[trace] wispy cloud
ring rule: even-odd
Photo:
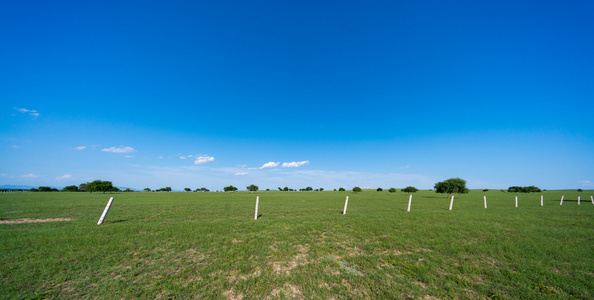
[[[399,168],[402,169],[407,169],[411,167],[408,165],[404,166]]]
[[[239,176],[243,175],[247,175],[249,173],[247,172],[237,172],[233,175]]]
[[[105,152],[120,153],[132,153],[137,151],[134,148],[130,147],[126,147],[120,146],[119,148],[113,147],[103,149],[101,150]]]
[[[183,156],[179,156],[179,158],[183,160],[187,159],[187,157]]]
[[[73,176],[69,174],[65,174],[65,175],[54,178],[57,180],[61,180],[68,179],[72,177]]]
[[[581,180],[583,181],[579,181],[577,182],[583,186],[591,186],[593,185],[591,181],[587,180]]]
[[[123,157],[127,158],[133,158],[136,156],[134,155],[127,155]]]
[[[204,155],[206,156],[199,156],[195,159],[194,164],[203,164],[211,162],[212,162],[216,159],[214,157],[208,156]]]
[[[17,145],[12,145],[11,148],[15,149],[19,149],[20,147]]]
[[[14,108],[21,113],[29,114],[30,115],[34,117],[34,119],[38,117],[40,114],[35,110],[31,110],[23,108]]]
[[[303,165],[309,164],[309,161],[302,161],[298,162],[294,162],[286,163],[286,162],[282,164],[282,167],[299,167]]]
[[[79,146],[74,148],[76,150],[83,150],[87,148],[86,146]]]
[[[277,166],[281,163],[277,162],[271,162],[273,161],[266,163],[259,168],[259,169],[263,169],[268,168],[279,167]]]
[[[21,177],[28,178],[37,178],[38,176],[38,175],[31,173],[30,174],[24,175]]]

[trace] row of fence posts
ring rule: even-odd
[[[115,198],[111,197],[108,202],[97,224],[99,225],[102,224]],[[257,196],[256,199],[255,211],[254,220],[258,220],[258,214],[259,196]],[[344,208],[342,214],[345,215],[347,211],[348,201],[349,197],[346,196]],[[413,194],[409,195],[409,200],[407,209],[407,213],[411,211],[412,195]],[[454,196],[452,194],[449,209],[450,211],[453,210]],[[541,207],[544,206],[544,197],[545,196],[541,195],[540,202]],[[484,208],[487,209],[487,198],[488,197],[484,196]],[[516,195],[515,200],[515,207],[518,208],[518,198]],[[581,203],[581,196],[578,196],[578,205],[582,204]],[[560,205],[563,205],[564,195],[561,198]],[[592,205],[594,203],[594,196],[591,196]]]

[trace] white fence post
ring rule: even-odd
[[[450,205],[449,210],[452,210],[453,206],[454,199],[454,195],[452,195],[451,200],[451,201]]]
[[[486,210],[487,207],[487,198],[485,194],[484,199],[484,206]]]
[[[594,196],[591,196],[592,204],[594,204]]]
[[[578,196],[578,205],[580,205],[581,201],[581,196]]]
[[[259,200],[259,196],[257,196],[255,210],[255,215],[254,220],[257,220],[258,216],[258,208]]]
[[[112,204],[114,198],[112,197],[111,197],[108,202],[97,224],[98,225],[102,224]]]
[[[517,209],[518,205],[518,198],[516,195],[515,200],[515,206]]]
[[[409,195],[409,200],[407,212],[410,212],[411,205],[412,199],[412,194]]]
[[[543,204],[544,198],[543,200],[543,195],[541,195],[541,207],[543,207],[543,206],[544,202]]]
[[[563,204],[564,196],[563,194],[560,202],[560,206],[561,205]]]
[[[346,214],[348,202],[348,196],[346,196],[345,204],[343,212],[343,215]]]

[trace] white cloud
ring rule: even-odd
[[[121,146],[120,148],[112,147],[103,149],[101,150],[105,152],[120,153],[129,153],[136,152],[136,150],[131,147],[125,147]]]
[[[282,164],[282,167],[299,167],[306,164],[309,164],[309,161],[302,161],[298,162],[294,162],[286,163],[286,162]]]
[[[399,168],[402,169],[407,169],[411,167],[408,165],[404,166]]]
[[[163,159],[164,157],[163,156],[159,156],[158,159]]]
[[[18,111],[22,113],[27,113],[35,118],[39,116],[40,115],[36,110],[32,110],[21,108],[14,108]]]
[[[247,172],[237,172],[233,175],[239,176],[243,175],[247,175],[249,173]]]
[[[29,174],[21,176],[25,178],[36,178],[39,176],[32,173]]]
[[[79,146],[74,148],[76,150],[82,150],[86,149],[86,146]]]
[[[65,174],[65,175],[57,177],[56,176],[56,180],[59,180],[68,179],[72,177],[73,176],[69,174]]]
[[[271,162],[273,161],[266,163],[259,168],[261,169],[268,168],[279,167],[277,166],[281,163],[277,162]]]
[[[582,180],[584,181],[579,181],[577,182],[583,185],[581,186],[592,186],[592,182],[587,180]]]
[[[183,156],[179,156],[179,158],[183,160],[187,159],[187,157]]]
[[[14,145],[10,147],[14,149],[18,149],[21,148],[17,145]]]
[[[127,155],[123,157],[127,158],[133,158],[136,156],[134,155]]]
[[[203,164],[207,163],[212,162],[216,159],[215,158],[210,156],[199,156],[195,159],[194,164]]]

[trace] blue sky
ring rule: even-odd
[[[298,1],[1,1],[0,10],[0,184],[65,186],[97,179],[112,181],[116,186],[140,189],[170,186],[174,189],[206,187],[214,191],[233,184],[241,189],[250,184],[273,189],[280,187],[302,188],[405,187],[432,188],[436,182],[455,176],[467,180],[469,188],[506,188],[513,185],[535,185],[545,189],[594,188],[594,5],[593,1]]]

